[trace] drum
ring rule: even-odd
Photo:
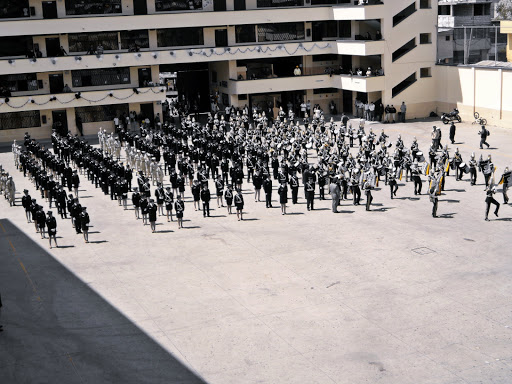
[[[470,168],[469,165],[464,162],[462,162],[459,166],[459,168],[463,170],[463,172],[467,174],[468,173],[470,172]]]
[[[311,149],[312,147],[312,143],[310,142],[311,143],[307,143],[306,146],[307,149]]]
[[[388,148],[391,148],[392,147],[392,143],[390,141],[387,145]]]
[[[418,160],[418,162],[425,162],[425,158],[423,154],[423,152],[419,151],[416,154],[416,156]]]
[[[337,136],[340,132],[339,129],[335,129],[334,132]]]
[[[357,139],[358,137],[357,133],[354,133],[353,136],[354,139]]]

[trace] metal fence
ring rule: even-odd
[[[506,61],[506,52],[507,36],[500,33],[499,26],[464,26],[448,28],[442,27],[438,28],[437,60],[438,64],[456,65],[461,64],[476,64],[485,61]]]

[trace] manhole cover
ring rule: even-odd
[[[423,255],[429,254],[431,253],[435,253],[435,251],[429,248],[425,247],[420,247],[418,248],[412,249],[412,251],[418,254]]]

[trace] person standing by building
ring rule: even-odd
[[[452,144],[455,144],[455,137],[456,127],[454,122],[452,121],[450,126],[449,135],[450,140]]]
[[[400,119],[402,123],[405,123],[406,119],[406,112],[407,108],[405,102],[403,101],[400,107],[400,110],[401,114]]]
[[[365,193],[366,199],[366,211],[370,211],[371,209],[371,205],[373,198],[371,191],[372,187],[371,183],[367,180],[366,180],[363,185],[363,189]]]
[[[306,183],[305,187],[307,203],[307,210],[314,210],[314,203],[315,187],[315,183],[313,177],[309,177],[307,182]]]

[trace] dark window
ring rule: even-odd
[[[9,56],[25,56],[29,51],[32,47],[32,36],[15,36],[13,37],[5,36],[0,39],[0,56],[4,57]]]
[[[281,23],[277,24],[264,24],[258,25],[258,42],[273,41],[303,40],[305,38],[304,29],[304,23]]]
[[[431,69],[430,67],[426,67],[424,68],[420,68],[420,77],[423,78],[427,77],[431,77]]]
[[[352,36],[351,31],[351,21],[349,20],[342,20],[338,22],[339,24],[338,29],[339,27],[339,35],[337,35],[341,38],[349,38]]]
[[[72,81],[73,87],[81,87],[100,86],[109,85],[130,84],[130,68],[101,68],[103,69],[81,70],[72,71]]]
[[[29,1],[27,0],[0,0],[0,18],[15,18],[28,17],[30,16]]]
[[[155,8],[157,12],[175,11],[188,10],[202,9],[202,0],[155,0]]]
[[[161,29],[157,31],[157,39],[158,47],[186,46],[204,45],[203,28],[197,28],[185,28],[165,29]]]
[[[303,6],[304,4],[304,0],[257,0],[257,6],[258,8],[269,7],[286,7],[299,6]]]
[[[318,89],[314,89],[313,92],[315,94],[333,94],[338,93],[338,89],[336,88],[322,88]]]
[[[337,25],[337,21],[321,21],[317,22],[312,22],[312,37],[313,41],[320,41],[325,38],[334,38],[338,36]]]
[[[311,4],[314,5],[322,5],[337,4],[338,2],[338,0],[311,0]]]
[[[121,49],[129,49],[134,48],[137,46],[140,48],[149,48],[149,39],[147,30],[136,30],[132,31],[121,31],[120,35],[121,39]]]
[[[128,115],[129,111],[129,108],[128,104],[116,104],[112,105],[103,105],[99,106],[83,107],[75,108],[75,113],[77,117],[80,117],[83,123],[97,122],[106,121],[110,121],[119,116],[123,115]]]
[[[67,15],[80,15],[103,14],[122,13],[122,7],[121,0],[65,0],[66,12]]]
[[[235,30],[236,40],[237,43],[241,43],[256,42],[256,40],[255,25],[251,24],[247,25],[241,25],[235,26]]]
[[[36,127],[40,127],[41,125],[40,111],[34,111],[13,112],[7,113],[0,113],[0,130],[11,129],[25,128]]]
[[[325,54],[321,55],[313,55],[312,60],[314,61],[312,62],[327,61],[337,61],[338,59],[338,55],[334,54]]]
[[[490,4],[474,4],[474,16],[485,16],[490,15]]]
[[[416,47],[415,38],[414,38],[395,51],[393,52],[392,56],[392,60],[393,62],[397,60]]]
[[[416,82],[416,72],[415,72],[407,78],[392,89],[392,97],[395,97],[415,82]]]
[[[414,2],[393,17],[393,27],[394,27],[407,18],[411,15],[416,11],[416,2]]]
[[[420,9],[424,9],[431,8],[431,0],[420,0]]]
[[[450,5],[439,5],[438,8],[438,15],[451,15],[451,9]]]
[[[37,81],[37,77],[35,73],[28,74],[16,74],[10,75],[0,76],[0,86],[5,87],[12,92],[34,91],[39,89]]]
[[[420,44],[428,44],[432,42],[431,39],[431,34],[429,33],[421,33],[420,36]]]
[[[450,41],[450,36],[445,36],[445,41]]]
[[[212,71],[211,74],[211,79],[212,83],[216,83],[217,81],[217,73],[216,71]]]
[[[239,96],[238,94],[238,99],[239,101],[243,101],[248,99],[247,94],[240,94]]]
[[[69,47],[69,52],[88,52],[91,48],[95,50],[100,44],[105,51],[110,50],[119,50],[118,37],[118,32],[100,32],[98,33],[90,33],[70,34],[68,35]]]

